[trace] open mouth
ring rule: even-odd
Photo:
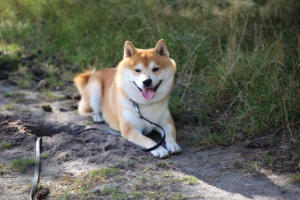
[[[160,80],[158,84],[154,87],[141,88],[137,86],[137,84],[133,81],[134,84],[138,89],[141,93],[143,97],[147,100],[149,100],[153,98],[158,88],[162,82],[162,80]]]

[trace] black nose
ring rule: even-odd
[[[143,86],[146,87],[147,87],[151,86],[152,82],[152,80],[150,79],[146,79],[148,80],[143,81]]]

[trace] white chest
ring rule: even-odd
[[[163,104],[159,104],[143,105],[139,105],[140,111],[140,112],[144,117],[153,122],[161,125],[162,126],[166,123],[167,117],[169,114],[167,102]],[[145,134],[150,133],[155,127],[155,126],[144,120],[140,118],[135,108],[131,102],[128,106],[124,107],[122,114],[123,114],[124,119],[134,126],[139,130]]]

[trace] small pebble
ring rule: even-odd
[[[59,108],[59,111],[62,112],[66,112],[68,111],[64,108]]]
[[[63,97],[67,100],[71,100],[72,99],[72,95],[68,94],[67,94]]]
[[[78,94],[74,94],[72,97],[73,100],[80,100],[81,98],[80,94],[76,93]]]
[[[47,105],[42,105],[42,109],[46,112],[52,112],[52,107],[50,105],[46,104]]]
[[[71,104],[71,109],[73,110],[77,110],[78,106],[77,104],[73,104],[72,106]]]

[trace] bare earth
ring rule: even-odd
[[[92,124],[89,117],[80,117],[74,107],[76,100],[68,98],[61,92],[54,93],[55,97],[44,94],[36,90],[21,90],[15,86],[9,85],[4,81],[0,81],[0,142],[8,144],[0,146],[0,162],[2,166],[0,170],[0,199],[28,199],[32,180],[34,167],[30,166],[24,171],[17,170],[11,163],[21,158],[34,158],[35,152],[35,143],[36,135],[42,136],[42,166],[40,180],[40,186],[51,191],[46,199],[203,199],[208,200],[233,199],[300,199],[300,187],[291,183],[287,175],[281,174],[276,174],[262,168],[258,168],[249,162],[249,158],[259,153],[260,149],[250,149],[239,146],[221,147],[208,150],[200,150],[190,145],[190,142],[182,138],[190,132],[183,130],[178,130],[178,141],[184,151],[179,155],[173,155],[164,160],[154,158],[148,153],[143,152],[140,148],[120,137],[107,134],[108,126],[104,124]],[[90,127],[97,127],[103,131],[90,131],[74,136],[67,133]],[[102,169],[102,174],[92,173]],[[45,104],[50,106],[52,112],[45,112],[50,109]],[[45,199],[40,194],[39,199]]]

